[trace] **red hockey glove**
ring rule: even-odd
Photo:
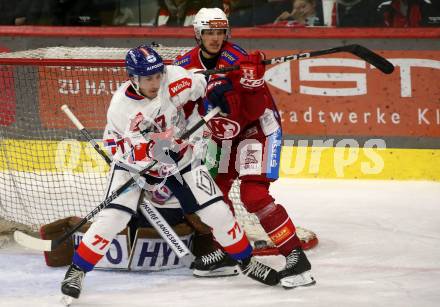
[[[206,97],[213,106],[219,106],[223,113],[228,114],[237,114],[239,105],[239,100],[238,95],[234,89],[232,83],[230,79],[225,77],[221,77],[209,81],[207,87]]]
[[[255,51],[255,52],[247,56],[241,60],[240,65],[240,83],[243,88],[252,90],[253,89],[258,89],[264,85],[264,81],[265,65],[261,63],[265,57],[263,53],[259,51]]]

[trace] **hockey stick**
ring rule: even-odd
[[[172,228],[158,211],[150,202],[144,201],[140,206],[141,212],[150,223],[167,243],[179,258],[182,258],[186,256],[192,256],[192,253],[175,232]],[[91,143],[99,155],[110,165],[112,161],[91,136],[87,129],[83,126],[76,116],[71,111],[67,105],[63,105],[61,109],[81,132],[85,137],[89,143]],[[205,123],[201,121],[201,125],[197,126],[199,122],[193,127],[200,127]],[[181,138],[187,138],[190,134],[184,134]],[[119,165],[123,167],[127,165]],[[130,171],[134,170],[128,169]]]
[[[360,58],[369,63],[381,71],[386,74],[391,74],[394,70],[394,65],[383,57],[369,49],[363,46],[356,44],[350,44],[352,45],[341,46],[328,49],[319,50],[315,51],[307,52],[284,56],[277,57],[270,59],[263,60],[262,63],[266,65],[281,63],[288,61],[293,61],[300,60],[306,58],[316,57],[324,55],[337,53],[342,52],[347,52],[352,54]],[[198,72],[207,76],[214,74],[219,74],[239,69],[240,67],[239,65],[236,65],[217,69],[206,70]]]
[[[88,131],[81,123],[78,119],[71,111],[67,105],[62,105],[61,109],[83,135],[86,139],[106,162],[106,163],[110,165],[112,161],[107,155],[100,147],[92,137]]]
[[[120,195],[135,182],[135,178],[131,178],[127,182],[115,190],[103,201],[82,219],[80,222],[58,239],[48,240],[40,239],[29,235],[21,231],[17,230],[14,233],[14,239],[18,244],[31,249],[42,251],[50,251],[54,250],[63,242],[73,234],[80,228],[106,207],[115,199]],[[189,136],[214,117],[220,110],[217,106],[205,116],[195,125],[184,134],[185,137]],[[149,165],[140,171],[137,175],[142,175],[149,171],[152,167],[159,162],[155,160]]]
[[[194,257],[192,253],[175,232],[174,230],[167,222],[164,218],[154,206],[148,201],[144,200],[140,205],[140,209],[143,214],[160,235],[167,243],[178,257],[181,258],[188,256],[189,263],[192,262]],[[187,262],[183,264],[188,264]]]

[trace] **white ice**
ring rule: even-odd
[[[302,180],[292,180],[282,179],[273,186],[273,195],[287,208],[295,223],[316,232],[320,240],[319,246],[307,253],[312,264],[317,283],[314,287],[285,290],[280,287],[267,287],[241,276],[215,279],[199,279],[192,277],[189,269],[180,269],[163,272],[148,273],[115,272],[93,271],[86,276],[82,296],[71,306],[226,306],[248,307],[289,306],[440,306],[440,183],[426,182]],[[0,249],[0,306],[60,306],[60,283],[67,268],[50,268],[46,266],[40,253],[22,249],[13,243]],[[267,260],[274,265],[281,265],[280,258],[274,257]]]

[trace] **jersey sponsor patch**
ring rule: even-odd
[[[224,60],[231,65],[235,63],[238,59],[238,57],[232,53],[227,50],[224,50],[221,54],[220,59],[222,59]]]
[[[188,55],[180,59],[176,59],[173,64],[179,66],[183,66],[181,67],[187,66],[190,62],[190,55]]]
[[[236,122],[227,118],[221,117],[215,117],[209,121],[208,124],[213,136],[219,139],[229,139],[233,138],[239,134],[240,130],[240,125]]]
[[[278,129],[278,130],[271,134],[268,138],[266,142],[267,149],[265,151],[265,159],[267,159],[266,163],[266,177],[272,179],[278,179],[279,177],[280,160],[281,152],[282,137],[281,128]]]
[[[280,127],[280,126],[275,116],[275,113],[271,110],[267,108],[266,108],[263,114],[264,115],[261,115],[259,119],[261,128],[262,128],[264,135],[267,136],[272,134],[277,131]]]
[[[228,21],[226,20],[216,20],[212,19],[214,20],[209,20],[208,23],[210,29],[224,29],[228,28]]]
[[[243,146],[240,151],[240,162],[239,176],[252,175],[260,175],[262,171],[262,144],[258,142],[256,143],[250,143]]]
[[[192,85],[192,80],[189,78],[183,78],[169,84],[169,91],[170,97],[173,97],[177,95],[186,89],[190,89]]]

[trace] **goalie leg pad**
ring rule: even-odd
[[[127,212],[115,209],[107,209],[100,212],[95,222],[93,223],[85,234],[73,257],[73,263],[86,272],[93,270],[94,267],[105,254],[108,250],[111,242],[116,235],[125,228],[132,215]]]
[[[44,252],[45,260],[47,265],[53,267],[57,267],[69,265],[71,263],[73,254],[74,252],[72,239],[70,237],[59,246],[59,247],[52,251],[48,252]],[[40,235],[42,239],[55,239],[60,237],[71,230],[81,219],[77,217],[68,217],[42,226],[40,229]]]

